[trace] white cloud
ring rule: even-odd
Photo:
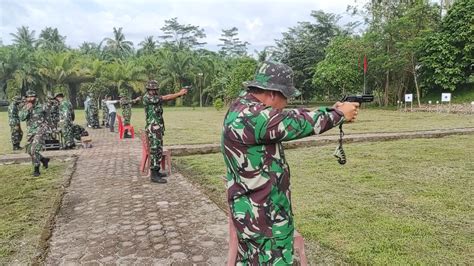
[[[36,31],[36,37],[42,29],[48,26],[57,27],[60,33],[67,36],[66,43],[73,47],[77,47],[84,41],[100,42],[103,38],[112,36],[112,27],[123,27],[123,31],[127,39],[133,41],[136,47],[146,36],[157,36],[161,34],[160,28],[164,25],[164,20],[177,16],[179,23],[197,25],[206,30],[207,37],[205,41],[209,43],[209,47],[216,47],[223,29],[228,29],[235,26],[239,29],[239,39],[252,43],[249,52],[256,48],[260,49],[267,45],[272,45],[277,38],[281,38],[281,33],[296,25],[298,21],[311,21],[310,11],[321,9],[327,12],[338,13],[344,13],[348,4],[352,4],[353,0],[337,0],[325,1],[303,0],[236,0],[232,1],[214,0],[174,0],[137,0],[133,1],[123,0],[29,0],[20,1],[16,0],[0,0],[0,23],[1,38],[4,44],[11,44],[11,38],[9,33],[16,32],[16,28],[25,25]]]

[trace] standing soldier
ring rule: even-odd
[[[221,148],[227,168],[227,195],[232,219],[238,235],[238,250],[237,263],[247,265],[293,265],[293,247],[294,225],[290,194],[290,170],[284,154],[282,142],[301,138],[316,134],[320,134],[344,122],[355,119],[358,103],[337,103],[331,108],[321,108],[312,111],[305,109],[282,110],[286,107],[288,98],[296,97],[299,93],[293,85],[293,71],[287,65],[271,62],[264,62],[257,72],[254,81],[246,83],[247,92],[243,92],[231,105],[224,121]]]
[[[13,146],[13,150],[19,150],[23,148],[20,145],[23,134],[20,123],[19,111],[22,107],[22,100],[20,96],[15,96],[12,98],[12,102],[9,106],[8,109],[8,113],[9,123],[11,131],[11,141]]]
[[[40,153],[43,147],[45,134],[48,134],[49,130],[47,118],[47,111],[38,101],[36,97],[36,93],[29,89],[26,93],[26,102],[24,106],[20,112],[20,117],[21,121],[26,121],[27,125],[27,142],[26,149],[28,153],[31,157],[34,168],[33,176],[38,177],[40,174],[39,168],[41,163],[44,168],[48,168],[49,158],[43,157]]]
[[[186,94],[188,89],[182,89],[177,93],[162,96],[158,94],[158,90],[159,90],[157,81],[151,79],[146,86],[147,92],[143,97],[143,101],[146,117],[146,125],[145,129],[149,140],[150,150],[150,159],[151,181],[158,183],[166,183],[165,175],[160,172],[160,168],[162,156],[163,138],[165,128],[164,126],[162,102],[173,100]]]
[[[90,120],[89,124],[92,128],[96,129],[99,128],[99,113],[97,105],[95,99],[92,94],[90,95],[91,99],[89,103],[88,114],[88,116]]]
[[[56,98],[52,97],[53,96],[48,96],[48,101],[46,107],[47,105],[48,112],[48,116],[51,130],[55,131],[58,129],[59,117],[59,103]]]
[[[91,127],[91,121],[89,109],[90,107],[91,98],[88,94],[86,97],[86,100],[84,102],[84,108],[86,119],[87,127]]]
[[[70,102],[65,99],[63,93],[56,93],[55,98],[59,103],[59,114],[60,112],[59,121],[59,126],[60,126],[63,138],[63,149],[74,149],[75,145],[73,130],[72,126],[74,126],[72,122],[74,117],[72,105]]]
[[[103,100],[101,101],[102,117],[102,126],[105,126],[107,128],[109,127],[108,122],[108,115],[109,111],[105,102],[107,99],[107,95],[105,95]]]
[[[138,102],[142,98],[138,97],[134,100],[130,100],[128,96],[124,93],[123,93],[119,95],[120,99],[120,104],[122,109],[123,123],[124,126],[130,125],[131,118],[132,112],[132,104]],[[124,131],[124,137],[127,138],[131,138],[131,136],[128,131]]]

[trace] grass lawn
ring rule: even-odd
[[[38,242],[43,229],[48,219],[60,186],[63,180],[63,176],[67,164],[54,161],[47,170],[41,170],[42,174],[38,179],[31,176],[32,168],[31,164],[0,165],[0,211],[0,265],[17,264],[29,264],[35,255]]]
[[[346,133],[389,132],[394,132],[449,128],[474,127],[474,116],[470,115],[427,113],[407,113],[396,111],[371,109],[361,110],[358,118],[358,122],[345,126]],[[180,144],[219,143],[222,123],[227,110],[217,111],[213,107],[200,108],[191,108],[185,107],[179,108],[169,107],[165,107],[164,114],[166,131],[164,139],[165,145]],[[10,130],[8,124],[7,112],[0,112],[0,154],[11,153],[10,134]],[[132,124],[136,131],[144,128],[144,112],[142,108],[134,108],[132,112]],[[76,122],[83,125],[85,124],[84,110],[76,110]],[[338,134],[336,129],[325,134]],[[22,129],[26,131],[25,123],[22,123]],[[24,145],[25,141],[25,135],[21,144]],[[121,115],[121,109],[117,110]]]
[[[474,135],[462,136],[452,136],[439,139],[420,139],[385,142],[345,144],[348,162],[345,166],[339,166],[332,155],[334,147],[313,147],[291,150],[286,153],[292,172],[292,196],[297,230],[304,236],[311,263],[336,264],[346,263],[355,264],[474,264],[474,244],[472,193],[474,170]],[[174,158],[174,162],[187,177],[202,186],[220,206],[226,207],[223,184],[220,178],[226,172],[221,154],[205,155]]]

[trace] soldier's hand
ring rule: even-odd
[[[359,103],[355,102],[347,102],[341,103],[339,102],[335,104],[334,107],[343,113],[346,121],[349,122],[354,121],[357,117],[358,112],[359,108]]]
[[[26,105],[26,107],[28,110],[32,108],[33,107],[33,103],[29,102],[27,102]]]
[[[184,89],[181,89],[179,93],[182,95],[183,95],[187,94],[188,90],[183,88]]]

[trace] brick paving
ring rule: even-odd
[[[95,265],[119,264],[124,265],[225,265],[227,251],[227,219],[225,213],[177,172],[168,178],[168,184],[158,184],[150,183],[149,178],[139,176],[138,167],[141,154],[141,145],[138,138],[119,141],[116,134],[110,133],[104,129],[89,130],[93,138],[93,148],[80,150],[75,170],[59,211],[49,244],[49,249],[44,262],[49,265],[65,264],[70,265],[80,264]]]

